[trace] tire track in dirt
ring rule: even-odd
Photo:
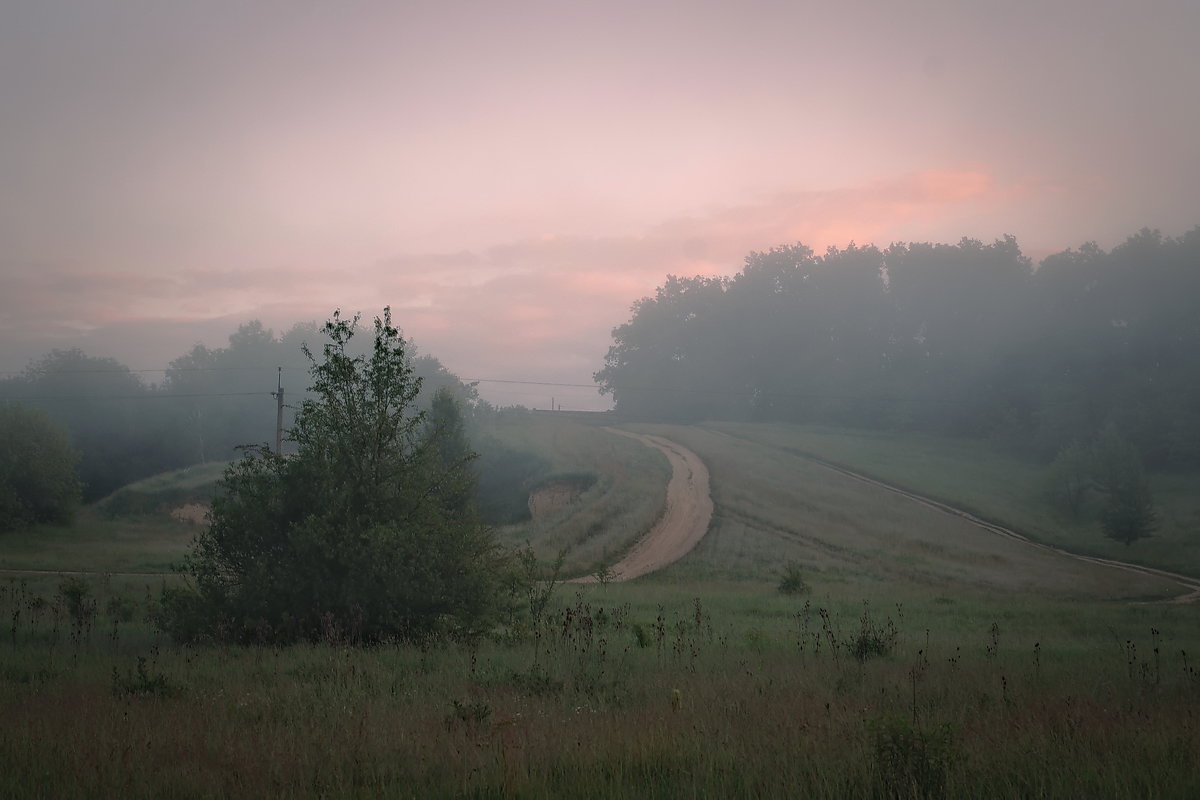
[[[636,439],[649,447],[657,449],[666,456],[672,468],[672,476],[668,484],[665,507],[662,515],[652,528],[640,538],[623,558],[609,568],[613,581],[626,581],[664,568],[680,559],[692,550],[707,532],[713,513],[713,507],[708,469],[697,454],[673,441],[660,436],[633,433],[606,427],[609,432]],[[580,583],[597,583],[595,575],[576,579]]]
[[[778,446],[780,450],[809,461],[823,468],[853,479],[899,495],[942,513],[957,517],[994,534],[1008,538],[1028,546],[1081,561],[1149,576],[1165,578],[1185,587],[1186,593],[1165,602],[1179,604],[1200,602],[1200,579],[1164,570],[1096,556],[1089,556],[1071,552],[1055,546],[1035,541],[1014,530],[980,518],[967,511],[854,471],[808,452],[794,448]],[[761,444],[726,432],[706,429],[715,434],[728,437],[744,443]]]

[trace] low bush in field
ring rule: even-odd
[[[953,738],[950,725],[944,724],[931,731],[923,731],[914,727],[904,715],[889,714],[872,721],[869,729],[873,735],[873,752],[879,792],[882,796],[890,798],[933,798],[946,796],[946,782],[953,755]]]
[[[864,609],[859,621],[859,629],[850,639],[847,643],[848,649],[857,660],[862,661],[878,656],[885,656],[891,653],[899,637],[899,632],[894,622],[890,617],[882,624],[875,622],[870,615],[868,607]]]
[[[790,561],[785,566],[778,585],[778,591],[785,595],[796,595],[809,593],[810,589],[804,579],[801,566],[798,562]]]

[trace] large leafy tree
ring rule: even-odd
[[[79,470],[85,501],[96,500],[124,484],[177,465],[174,437],[169,434],[171,419],[155,392],[127,367],[114,359],[89,356],[77,348],[53,351],[29,365],[21,375],[0,384],[0,393],[3,397],[44,411],[67,431],[72,447],[80,453]]]
[[[1015,451],[1049,462],[1074,441],[1091,442],[1109,420],[1118,425],[1148,469],[1193,468],[1200,463],[1200,320],[1193,307],[1200,287],[1200,227],[1176,239],[1145,229],[1108,253],[1092,244],[1047,257],[1036,270],[1010,235],[989,244],[965,238],[955,244],[895,243],[885,248],[851,246],[819,255],[800,244],[750,254],[740,272],[729,278],[669,277],[654,295],[635,302],[630,320],[613,330],[613,342],[595,379],[623,416],[645,419],[764,419],[927,431],[992,439]]]
[[[14,404],[0,404],[0,532],[32,524],[48,522],[69,522],[80,502],[81,486],[75,469],[80,456],[69,445],[67,432],[41,411]]]
[[[1099,436],[1096,445],[1096,485],[1105,498],[1100,515],[1101,526],[1106,536],[1128,545],[1151,535],[1157,527],[1157,517],[1149,484],[1136,450],[1119,432],[1115,425],[1110,423]]]
[[[250,449],[225,472],[222,495],[213,502],[211,525],[199,536],[185,564],[197,591],[167,594],[168,625],[179,639],[216,634],[239,640],[281,641],[336,636],[359,641],[422,637],[443,632],[475,634],[488,624],[501,577],[503,553],[473,510],[470,465],[473,456],[462,433],[461,415],[451,394],[439,393],[431,416],[415,409],[422,382],[414,374],[405,342],[386,311],[376,320],[370,353],[355,355],[358,316],[348,321],[335,314],[322,330],[328,340],[318,358],[307,349],[313,383],[289,433],[296,453],[282,458],[264,447]]]

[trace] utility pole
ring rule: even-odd
[[[271,394],[277,399],[277,414],[275,444],[275,451],[277,455],[282,455],[283,425],[284,399],[284,391],[281,384],[281,379],[282,367],[277,367],[278,372],[277,381],[277,391]]]

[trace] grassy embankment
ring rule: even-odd
[[[1078,519],[1058,509],[1047,499],[1048,468],[1012,457],[980,441],[809,426],[720,423],[704,427],[754,442],[765,447],[798,454],[807,453],[969,511],[991,521],[1006,525],[1039,541],[1079,553],[1115,559],[1200,576],[1200,473],[1155,473],[1150,475],[1159,525],[1151,537],[1128,546],[1104,537],[1096,518],[1100,499],[1093,493]]]
[[[171,512],[190,504],[206,504],[211,498],[215,482],[222,474],[226,464],[214,462],[158,475],[126,486],[106,498],[81,510],[72,525],[41,526],[34,531],[0,534],[0,570],[27,570],[102,573],[165,573],[181,559],[197,529],[195,522],[172,516]]]
[[[1200,624],[1193,606],[1135,602],[1178,592],[1169,582],[1078,563],[996,537],[882,490],[827,472],[778,447],[679,427],[669,434],[703,455],[711,471],[717,511],[710,533],[691,556],[663,573],[628,584],[560,587],[551,611],[519,637],[421,648],[394,646],[355,651],[336,642],[282,649],[172,647],[153,630],[154,590],[94,579],[77,609],[88,619],[76,625],[70,608],[77,586],[0,584],[0,616],[13,621],[0,664],[0,793],[9,796],[571,796],[931,796],[1190,797],[1200,792],[1198,707]],[[774,590],[780,563],[802,562],[811,594],[786,598]],[[592,435],[544,430],[522,433],[524,441],[579,449]]]
[[[552,562],[559,552],[566,551],[563,567],[564,575],[585,575],[616,561],[661,514],[671,467],[661,453],[638,442],[591,425],[544,417],[524,416],[497,419],[486,428],[486,433],[510,447],[530,451],[543,457],[550,466],[529,489],[557,482],[575,483],[583,479],[589,486],[577,499],[537,519],[498,528],[499,539],[512,547],[529,543],[542,561]]]

